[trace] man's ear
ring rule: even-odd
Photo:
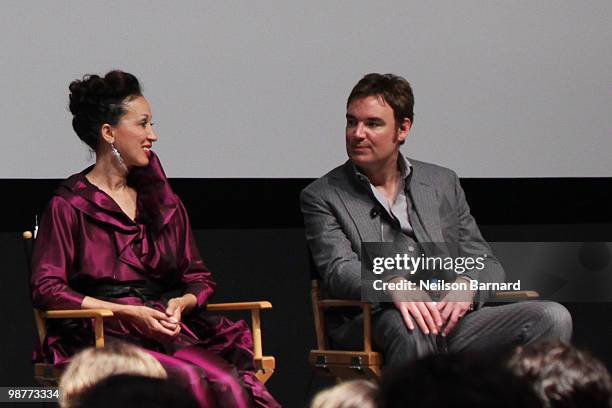
[[[106,123],[101,126],[100,131],[101,136],[104,141],[110,144],[115,142],[113,127],[110,124]]]
[[[400,142],[404,142],[411,128],[412,123],[410,119],[408,118],[404,118],[402,123],[398,130],[398,141]]]

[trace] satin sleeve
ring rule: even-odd
[[[216,285],[212,278],[211,274],[200,256],[190,224],[187,212],[183,204],[179,200],[176,223],[178,242],[177,254],[178,266],[181,277],[181,282],[185,285],[184,294],[190,293],[196,296],[198,307],[203,306],[214,292]]]
[[[32,262],[31,284],[33,305],[37,308],[46,310],[53,309],[80,309],[84,296],[69,287],[69,278],[74,272],[76,253],[77,249],[75,239],[78,227],[78,221],[76,211],[64,198],[54,195],[42,219],[34,246]]]

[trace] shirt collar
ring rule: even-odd
[[[406,180],[410,175],[412,171],[412,165],[408,159],[400,152],[398,156],[398,161],[401,179]],[[354,172],[356,176],[360,181],[370,183],[370,182],[366,175],[351,161],[349,161]]]
[[[412,165],[408,159],[407,157],[400,153],[398,159],[398,161],[400,169],[401,178],[405,180],[411,174],[412,170]]]

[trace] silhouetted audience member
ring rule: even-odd
[[[199,408],[198,404],[189,391],[168,380],[141,376],[125,375],[121,374],[109,377],[95,385],[85,392],[79,400],[77,408],[173,408]]]
[[[73,408],[80,395],[98,382],[112,375],[123,374],[139,375],[163,379],[167,377],[166,371],[155,358],[143,350],[127,343],[117,342],[108,344],[102,348],[86,348],[74,356],[61,378],[59,386],[61,391],[60,404],[62,408]]]
[[[374,382],[363,380],[356,380],[342,383],[330,388],[320,391],[315,397],[311,404],[311,408],[376,408],[375,399],[378,391],[378,387]]]
[[[531,408],[540,407],[539,400],[527,384],[500,365],[468,354],[443,354],[431,356],[385,372],[381,381],[378,402],[380,408],[435,408],[439,407],[454,408],[494,407],[499,408]]]
[[[590,354],[560,342],[544,342],[517,348],[509,362],[509,366],[516,375],[530,382],[534,390],[541,400],[545,408],[604,407],[612,407],[612,389],[610,373],[604,365]]]

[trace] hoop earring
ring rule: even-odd
[[[110,143],[111,149],[113,155],[116,159],[119,164],[119,165],[127,174],[128,170],[128,169],[120,153],[116,147],[114,143]]]

